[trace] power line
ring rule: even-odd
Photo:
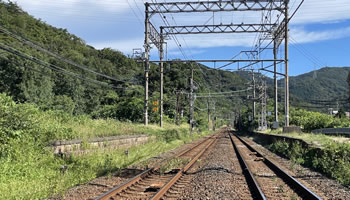
[[[47,54],[54,57],[59,60],[72,65],[76,67],[89,72],[105,78],[119,82],[128,82],[126,81],[117,79],[108,75],[89,69],[88,67],[74,62],[57,54],[45,49],[31,41],[21,36],[19,36],[10,31],[6,29],[2,26],[0,24],[0,32],[2,32],[27,45],[29,45],[29,46]]]
[[[50,69],[57,72],[62,73],[67,75],[72,76],[81,80],[96,84],[101,86],[108,87],[116,89],[121,89],[123,88],[113,86],[106,83],[102,82],[92,79],[82,77],[77,74],[74,73],[61,68],[55,65],[48,63],[36,58],[25,54],[15,49],[4,44],[0,43],[0,49],[1,49],[10,53],[31,61],[39,65]]]
[[[132,6],[129,1],[130,0],[126,0],[133,13],[136,17],[140,24],[143,25],[141,20],[134,10]]]
[[[324,63],[310,52],[296,41],[292,36],[290,36],[291,42],[293,45],[297,50],[298,51],[306,58],[311,62],[321,67],[323,66],[327,66]]]
[[[227,94],[236,93],[245,92],[253,89],[249,87],[249,88],[241,90],[231,91],[222,92],[208,93],[194,93],[192,94],[201,95],[210,95],[208,96],[213,95]],[[186,94],[190,94],[188,93],[183,93]]]

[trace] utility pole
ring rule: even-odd
[[[215,106],[216,102],[214,100],[213,109],[213,131],[217,130],[216,129],[216,117]]]
[[[163,127],[163,83],[164,85],[163,74],[164,69],[163,62],[163,53],[164,55],[163,46],[164,41],[163,32],[163,28],[161,28],[160,31],[160,50],[159,48],[160,56],[160,60],[161,62],[159,63],[160,69],[160,106],[159,112],[160,116],[160,127]]]
[[[255,100],[256,96],[255,89],[255,81],[254,70],[252,70],[253,87],[253,107],[252,109],[253,113],[252,120],[254,121],[256,113],[256,104]]]
[[[147,3],[145,3],[145,11],[146,9],[145,16],[145,39],[144,43],[145,53],[145,86],[144,93],[145,91],[144,108],[144,125],[147,126],[148,124],[148,92],[149,74],[149,64],[150,66],[149,59],[149,52],[150,48],[149,39],[149,14],[148,16],[149,4]]]
[[[210,104],[209,99],[208,97],[207,102],[208,116],[208,130],[210,130]]]
[[[289,0],[285,0],[285,5],[286,3],[285,10],[285,126],[288,127],[289,127],[289,84],[288,67],[288,41],[289,37],[288,32],[288,20],[289,22],[288,15],[288,4]]]
[[[274,114],[275,122],[278,122],[278,89],[277,72],[277,61],[276,63],[277,55],[277,38],[274,38],[273,50],[274,58],[275,62],[274,60]]]
[[[193,115],[194,109],[193,110],[194,104],[193,106],[194,102],[193,91],[194,90],[193,77],[193,68],[191,64],[191,72],[190,87],[190,118],[191,134],[192,134],[194,127]]]
[[[176,101],[175,110],[176,108],[175,117],[175,124],[178,125],[179,111],[179,92],[180,91],[176,90]]]
[[[262,130],[266,130],[267,126],[266,111],[266,101],[267,97],[266,90],[266,81],[263,81],[262,92],[263,96],[262,94],[262,109],[261,114],[262,118],[262,122],[261,127],[262,125]]]

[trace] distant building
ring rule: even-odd
[[[350,118],[350,112],[345,112],[347,118]]]

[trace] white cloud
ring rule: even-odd
[[[235,34],[230,34],[226,35],[216,35],[215,37],[208,35],[204,36],[202,35],[188,36],[184,38],[186,42],[186,44],[182,37],[177,37],[180,43],[186,54],[190,54],[194,55],[203,53],[207,51],[205,49],[217,47],[251,47],[255,39],[255,35],[252,34],[244,36]],[[338,39],[346,37],[350,37],[350,27],[342,28],[333,30],[313,31],[308,31],[303,28],[305,27],[295,27],[291,29],[290,34],[293,43],[307,43]],[[88,43],[98,49],[109,47],[123,52],[127,54],[131,54],[133,48],[142,48],[144,40],[142,37],[125,40],[107,41]],[[169,56],[177,56],[182,55],[177,46],[172,40],[168,40],[168,48]],[[153,56],[157,56],[157,50],[154,46],[151,52]]]
[[[54,0],[16,0],[17,4],[21,6],[25,10],[30,12],[33,11],[38,13],[42,12],[44,13],[49,12],[65,16],[86,15],[95,16],[97,15],[106,14],[106,12],[113,13],[117,13],[121,14],[126,12],[130,9],[128,4],[126,1],[114,0],[58,0],[60,1]]]
[[[17,0],[18,4],[30,13],[34,12],[36,17],[46,20],[49,17],[55,20],[61,20],[60,26],[64,26],[64,22],[71,27],[77,26],[80,21],[68,20],[77,18],[89,22],[86,30],[99,24],[99,20],[105,22],[109,20],[112,24],[104,29],[99,31],[100,33],[93,36],[94,40],[87,40],[87,43],[97,48],[111,47],[119,50],[125,53],[130,54],[133,48],[139,48],[143,47],[143,25],[139,23],[134,13],[138,16],[139,20],[143,20],[143,13],[144,8],[142,0],[58,0]],[[339,23],[350,18],[350,0],[306,0],[291,22],[291,35],[298,43],[307,43],[349,37],[350,27],[345,27],[334,30],[310,31],[302,27],[312,23]],[[198,49],[216,47],[230,47],[234,46],[251,47],[254,41],[254,35],[231,34],[226,35],[193,35],[185,37],[186,43],[182,41],[182,36],[178,37],[183,48]],[[256,12],[232,12],[228,13],[217,13],[214,17],[215,23],[241,23],[242,21],[249,23],[259,22],[261,15]],[[167,15],[167,20],[172,24],[202,24],[206,22],[212,25],[212,13],[208,13],[192,14]],[[118,40],[106,41],[100,41],[106,31],[110,32],[113,28],[118,28]],[[169,52],[179,53],[178,48],[172,40],[168,41],[169,47]],[[153,16],[152,21],[157,26],[164,24],[157,14]],[[290,0],[291,11],[293,11],[301,0]],[[79,30],[73,29],[69,31],[76,33],[85,32],[84,27],[79,26]],[[135,31],[135,26],[142,28],[142,31],[139,30]],[[118,24],[129,20],[131,23]],[[136,33],[130,38],[130,32]],[[97,37],[100,42],[93,42],[97,40]],[[199,52],[192,52],[193,55]],[[173,0],[167,0],[168,3]],[[273,14],[277,15],[278,11]]]
[[[306,31],[302,28],[297,28],[291,29],[290,34],[298,43],[306,43],[322,41],[327,40],[331,40],[343,38],[348,37],[350,36],[350,27],[347,27],[338,29],[333,30],[315,31]]]
[[[343,20],[350,19],[350,4],[349,0],[306,0],[291,22],[295,24],[302,24],[319,23],[323,23],[335,21],[339,21]],[[296,0],[296,2],[292,11],[294,11],[296,6],[301,0]],[[293,1],[290,2],[293,3]]]
[[[141,38],[132,38],[134,39],[122,40],[111,41],[93,42],[88,44],[98,49],[108,48],[112,48],[113,49],[118,50],[127,54],[131,54],[133,49],[136,48],[142,48],[143,46],[144,40]]]

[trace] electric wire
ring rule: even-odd
[[[0,25],[0,32],[1,32],[8,35],[22,43],[36,49],[37,50],[47,54],[61,61],[69,64],[81,69],[97,75],[105,78],[119,82],[126,82],[128,81],[117,79],[108,75],[95,71],[91,69],[86,66],[79,64],[68,59],[64,57],[50,51],[42,47],[27,39],[12,32]]]
[[[117,87],[107,84],[108,83],[98,81],[93,79],[81,77],[81,76],[75,73],[71,72],[52,64],[46,62],[26,54],[19,51],[11,47],[4,44],[0,43],[0,49],[1,49],[10,53],[18,56],[31,61],[43,67],[45,67],[57,72],[65,74],[79,79],[85,81],[96,84],[101,86],[108,87],[116,89],[122,89],[121,87]]]

